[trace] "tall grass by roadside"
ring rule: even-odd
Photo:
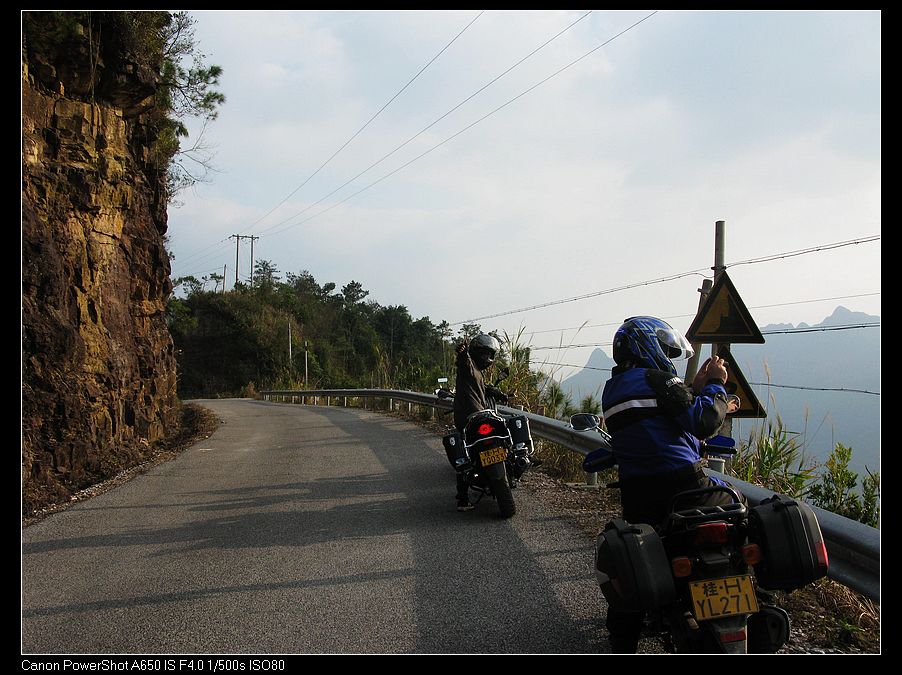
[[[732,461],[732,474],[741,480],[768,488],[793,497],[800,497],[806,492],[808,484],[814,479],[817,467],[808,460],[797,435],[786,430],[779,416],[774,421],[770,421],[761,429],[752,431],[747,442],[739,443],[739,449]]]

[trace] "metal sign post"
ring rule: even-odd
[[[736,394],[740,399],[740,406],[737,411],[729,414],[718,433],[722,436],[732,437],[732,417],[766,417],[766,413],[730,353],[730,344],[735,343],[765,343],[764,338],[725,270],[724,244],[725,240],[725,221],[717,221],[715,228],[715,250],[714,281],[686,335],[691,344],[712,344],[711,355],[721,356],[728,364],[728,379],[726,387],[728,394]],[[697,361],[687,366],[686,381],[695,375],[697,371]]]

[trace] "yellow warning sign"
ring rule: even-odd
[[[728,348],[723,347],[718,350],[718,356],[724,359],[727,364],[728,378],[725,388],[728,395],[737,395],[740,400],[739,408],[734,412],[729,414],[732,418],[765,418],[767,414],[733,358]]]
[[[723,272],[714,284],[704,304],[687,332],[686,337],[693,343],[765,343],[764,338],[727,274]]]

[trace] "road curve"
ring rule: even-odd
[[[524,490],[517,491],[518,514],[511,520],[499,519],[494,501],[483,501],[473,512],[457,513],[454,500],[454,477],[437,435],[408,422],[359,409],[323,408],[235,399],[201,401],[224,421],[216,433],[173,460],[117,488],[25,528],[22,534],[22,653],[31,654],[568,653],[607,652],[603,601],[592,574],[592,544],[563,517],[548,513]]]

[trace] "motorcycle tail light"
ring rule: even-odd
[[[755,543],[745,545],[741,549],[743,559],[748,566],[753,566],[759,563],[763,558],[760,547]]]
[[[689,576],[692,572],[692,561],[687,557],[678,557],[671,560],[671,564],[673,575],[678,578]]]
[[[482,436],[488,435],[493,432],[493,428],[489,423],[485,423],[480,425],[477,429],[477,433]]]
[[[696,528],[694,542],[697,545],[723,544],[728,541],[728,530],[729,526],[723,522],[716,522],[701,525]]]

